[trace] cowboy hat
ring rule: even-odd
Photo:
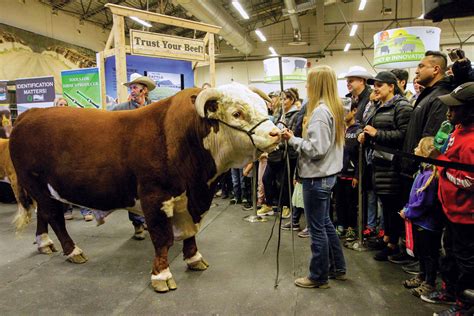
[[[132,73],[130,76],[130,81],[122,84],[127,87],[128,87],[132,84],[138,83],[139,84],[145,85],[148,89],[148,91],[150,91],[154,90],[156,86],[155,82],[146,76],[142,76],[141,74],[136,73]]]
[[[357,77],[365,79],[368,79],[373,77],[364,67],[358,66],[353,66],[351,67],[350,67],[348,72],[346,73],[344,77],[346,78],[351,77]]]

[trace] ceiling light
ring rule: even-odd
[[[232,3],[233,5],[241,15],[244,19],[249,19],[249,17],[248,15],[241,5],[238,1],[233,1]]]
[[[149,23],[139,18],[134,16],[130,16],[131,19],[142,25],[146,27],[151,27],[153,26]]]
[[[345,45],[344,52],[347,52],[350,48],[351,44],[349,43],[348,43]]]
[[[358,10],[360,11],[364,10],[364,9],[366,5],[367,0],[360,0],[360,4]]]
[[[273,55],[278,55],[273,47],[271,47],[270,45],[269,50],[272,54]]]
[[[353,24],[351,29],[350,32],[349,36],[351,36],[351,37],[355,35],[357,30],[358,26],[357,24]]]
[[[255,32],[260,39],[260,40],[264,42],[267,41],[266,37],[264,35],[261,31],[257,29],[256,31],[255,29]]]
[[[424,19],[424,14],[423,13],[418,17],[416,18],[419,19],[421,20]]]

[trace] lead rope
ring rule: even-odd
[[[293,208],[291,196],[290,169],[289,159],[288,152],[288,144],[285,140],[285,146],[283,158],[285,162],[283,171],[280,181],[281,185],[280,187],[278,207],[279,212],[280,216],[275,217],[270,234],[263,251],[264,255],[273,236],[275,225],[278,220],[279,224],[278,237],[277,242],[276,265],[276,274],[275,279],[274,288],[277,288],[279,284],[279,273],[280,267],[279,258],[281,243],[281,229],[283,208],[282,207],[283,189],[285,184],[284,181],[285,175],[287,175],[287,180],[290,209],[290,218],[292,237],[292,248],[293,270],[293,275],[295,275],[295,252],[294,235],[292,218],[293,214]],[[285,127],[287,127],[286,123],[280,121]]]

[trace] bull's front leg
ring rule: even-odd
[[[202,256],[197,249],[196,241],[194,236],[184,240],[183,245],[183,253],[184,259],[187,265],[190,270],[198,271],[202,271],[208,269],[209,265],[205,259]]]
[[[151,285],[156,292],[163,293],[171,290],[175,290],[177,286],[169,268],[168,257],[168,251],[173,243],[173,232],[171,223],[169,217],[172,216],[172,211],[170,212],[163,208],[163,203],[168,199],[159,192],[159,190],[147,191],[142,190],[140,194],[140,198],[149,233],[155,249],[155,257],[153,263],[151,279]]]

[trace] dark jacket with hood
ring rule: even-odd
[[[435,136],[440,127],[441,123],[447,119],[446,116],[448,108],[445,104],[440,101],[438,97],[442,95],[450,93],[453,89],[451,81],[447,78],[445,78],[440,80],[430,87],[424,89],[415,102],[410,122],[409,122],[403,147],[403,151],[410,153],[413,153],[421,138],[428,136]],[[418,164],[409,159],[405,158],[401,160],[401,171],[404,175],[411,176],[418,170]]]
[[[284,121],[288,129],[294,131],[297,125],[297,119],[299,111],[296,107],[292,107],[289,111],[285,113],[285,117]],[[276,150],[268,154],[268,161],[273,162],[278,162],[282,161],[284,155],[285,143],[281,142]],[[297,159],[298,155],[296,151],[290,146],[288,146],[288,155],[290,159]],[[281,116],[276,123],[278,127],[278,121],[281,121]]]
[[[367,104],[370,100],[370,95],[372,91],[373,90],[369,87],[371,86],[366,85],[365,89],[362,92],[358,97],[357,100],[357,111],[355,115],[355,118],[356,122],[361,123],[363,118],[363,114],[365,110]],[[350,97],[350,93],[348,96]],[[354,98],[353,101],[354,103]]]
[[[368,139],[373,143],[379,145],[396,149],[401,149],[402,147],[411,113],[413,109],[407,99],[401,95],[397,95],[389,101],[376,109],[368,120],[368,124],[377,129],[376,136]],[[388,160],[372,157],[373,170],[373,183],[376,194],[397,194],[401,192],[401,187],[397,159]]]

